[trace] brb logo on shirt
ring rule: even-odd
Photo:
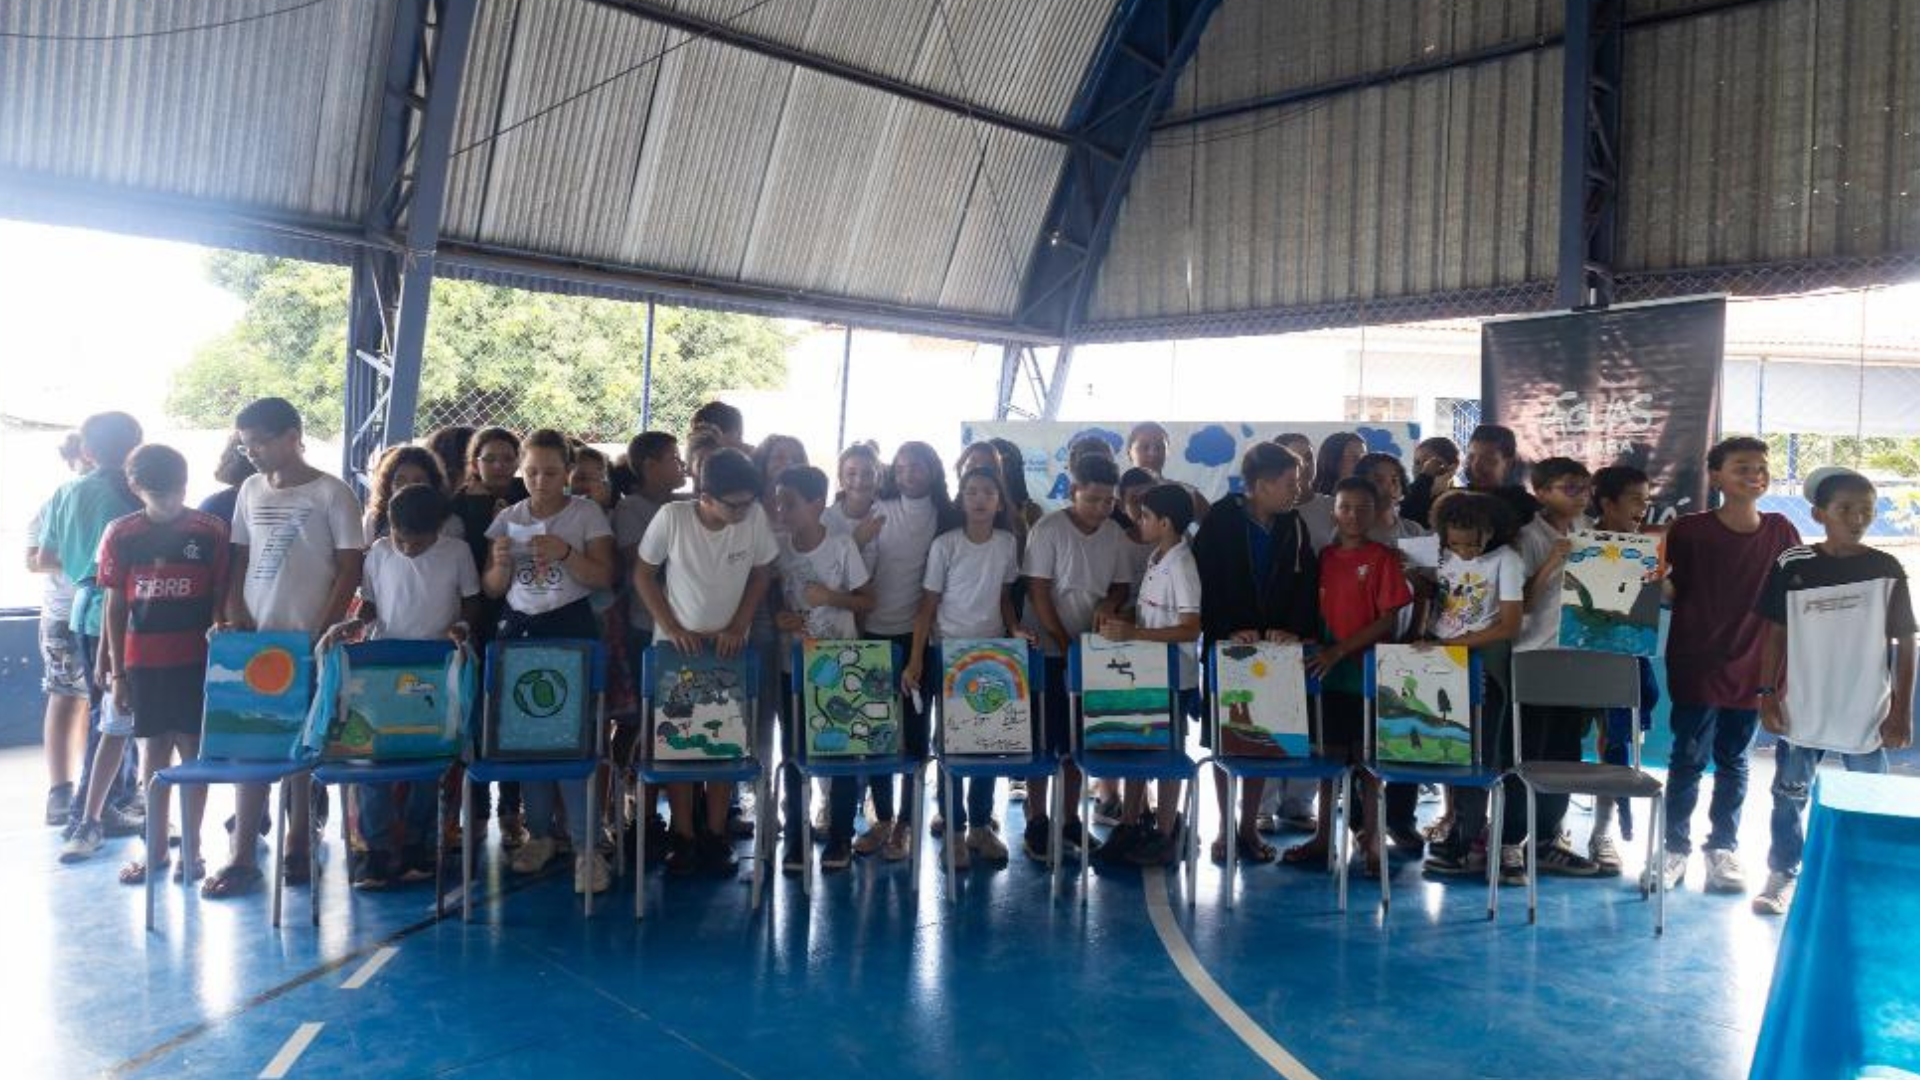
[[[193,595],[194,581],[191,577],[140,577],[133,581],[133,599],[138,600],[177,599],[188,598]]]

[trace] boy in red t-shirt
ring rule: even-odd
[[[208,632],[224,602],[230,542],[227,523],[212,515],[185,507],[187,462],[170,447],[150,444],[136,449],[126,462],[129,485],[143,503],[144,511],[114,520],[102,537],[97,582],[106,593],[105,631],[115,712],[133,714],[133,736],[147,741],[140,759],[145,783],[161,768],[198,757]],[[139,884],[168,862],[164,845],[127,864],[120,873],[122,883]],[[205,786],[184,787],[184,829],[197,835],[205,809]],[[97,838],[100,799],[90,790],[86,823],[79,834]],[[165,837],[167,830],[165,803],[147,835]],[[125,736],[107,736],[117,742],[111,761],[116,769]],[[204,871],[198,865],[190,870],[197,878]]]
[[[1320,552],[1319,609],[1324,626],[1322,646],[1307,661],[1308,672],[1321,678],[1322,751],[1330,757],[1358,761],[1363,742],[1364,692],[1361,655],[1393,634],[1401,613],[1414,599],[1397,552],[1366,536],[1375,523],[1380,495],[1368,479],[1349,476],[1335,486],[1333,506],[1335,540]],[[1313,839],[1288,850],[1282,858],[1290,865],[1325,865],[1332,814],[1322,813]],[[1377,822],[1367,822],[1360,836],[1370,877],[1380,872],[1383,834]],[[1362,806],[1371,809],[1377,802],[1372,777],[1364,777]],[[1321,806],[1333,805],[1332,780],[1321,781]]]

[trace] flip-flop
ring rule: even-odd
[[[265,878],[258,866],[229,864],[218,871],[203,882],[201,892],[203,897],[209,899],[226,899],[250,894],[259,891]]]
[[[1253,836],[1243,834],[1237,838],[1237,857],[1239,861],[1254,864],[1266,864],[1274,861],[1278,853],[1275,847]]]
[[[118,879],[122,885],[136,886],[145,884],[148,872],[148,866],[138,859],[124,865],[119,872]],[[158,869],[163,870],[173,866],[172,880],[176,883],[182,882],[181,868],[170,859],[159,863]],[[204,858],[195,858],[195,880],[205,878],[206,870]]]
[[[1287,849],[1281,856],[1281,861],[1287,866],[1299,866],[1326,865],[1331,845],[1316,839],[1307,841]]]

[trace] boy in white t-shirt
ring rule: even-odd
[[[654,620],[654,640],[670,642],[682,653],[696,654],[710,646],[724,659],[740,655],[746,648],[753,616],[771,582],[779,550],[759,500],[762,479],[747,455],[729,448],[708,455],[697,474],[699,494],[696,500],[673,502],[659,509],[638,546],[632,576],[634,589]],[[696,784],[673,784],[668,787],[672,817],[667,864],[670,873],[685,874],[701,868],[717,876],[732,874],[734,862],[726,824],[732,785],[708,784],[704,798],[707,832],[697,839],[693,814]],[[768,732],[755,731],[754,744],[763,758]]]
[[[467,543],[440,532],[450,517],[449,501],[440,490],[426,485],[412,485],[396,492],[387,506],[389,534],[376,541],[367,553],[357,616],[330,629],[322,642],[324,648],[364,631],[370,639],[425,640],[447,637],[458,643],[466,642],[472,621],[480,618],[479,581]],[[430,784],[407,784],[407,797],[401,812],[405,841],[397,851],[391,843],[394,814],[393,785],[354,785],[352,790],[358,806],[360,831],[369,847],[352,872],[352,885],[358,889],[379,890],[394,882],[430,881],[435,871],[434,829],[436,788]]]
[[[1525,573],[1518,553],[1496,541],[1504,510],[1494,495],[1460,490],[1447,495],[1434,507],[1434,526],[1443,541],[1431,638],[1439,643],[1481,651],[1484,676],[1482,684],[1483,729],[1502,747],[1511,740],[1498,734],[1504,730],[1504,683],[1499,675],[1509,664],[1511,643],[1521,628]],[[1471,874],[1484,872],[1485,849],[1477,847],[1486,826],[1488,795],[1484,789],[1455,788],[1453,794],[1454,818],[1450,835],[1430,847],[1424,869],[1437,874]],[[1505,756],[1496,752],[1492,763],[1499,764]]]
[[[1086,454],[1073,464],[1068,507],[1045,516],[1029,533],[1023,568],[1028,586],[1027,627],[1039,637],[1046,655],[1045,730],[1048,747],[1063,756],[1070,750],[1071,702],[1065,678],[1068,648],[1081,635],[1092,631],[1099,617],[1117,612],[1126,602],[1130,586],[1127,536],[1111,516],[1117,501],[1118,470],[1111,458]],[[1024,848],[1035,861],[1049,860],[1050,824],[1046,815],[1048,780],[1029,780]],[[1098,846],[1077,817],[1082,775],[1070,759],[1064,762],[1064,841],[1089,853]]]
[[[780,605],[774,621],[780,633],[781,668],[786,685],[782,700],[791,700],[795,648],[802,639],[841,640],[858,638],[857,615],[873,608],[873,589],[865,563],[851,535],[830,533],[821,519],[826,508],[827,478],[823,471],[809,465],[785,469],[776,480],[773,502],[779,549],[777,565]],[[850,866],[857,784],[851,777],[834,779],[830,787],[827,847],[821,862],[823,870],[840,870]],[[800,837],[809,785],[796,781],[786,786],[784,871],[799,874],[806,865]],[[804,731],[792,731],[789,749],[794,751]]]

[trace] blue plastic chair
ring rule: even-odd
[[[1206,723],[1214,752],[1199,763],[1217,769],[1227,780],[1226,812],[1222,825],[1226,854],[1223,879],[1226,906],[1233,906],[1234,882],[1238,859],[1237,816],[1242,782],[1247,779],[1272,780],[1336,781],[1334,815],[1329,852],[1329,870],[1337,879],[1338,911],[1346,911],[1351,840],[1348,824],[1352,803],[1352,771],[1348,763],[1323,756],[1321,680],[1308,674],[1305,688],[1311,708],[1313,753],[1306,756],[1279,758],[1224,754],[1221,727],[1217,661],[1210,654],[1206,667],[1209,707]]]
[[[751,870],[751,905],[758,911],[770,849],[771,801],[768,797],[767,769],[760,755],[760,733],[752,730],[762,689],[759,685],[760,655],[752,648],[743,649],[739,659],[746,698],[745,713],[751,745],[746,756],[700,761],[656,760],[654,754],[657,675],[663,652],[673,648],[663,643],[650,646],[643,652],[640,676],[643,726],[632,769],[638,791],[644,793],[647,785],[753,783],[756,821]],[[642,805],[636,816],[634,861],[635,871],[634,920],[644,920],[646,899],[646,833],[651,806]]]
[[[1085,747],[1084,672],[1081,640],[1071,644],[1068,656],[1068,675],[1073,717],[1071,750],[1073,759],[1087,779],[1180,780],[1186,783],[1184,860],[1189,908],[1196,902],[1197,846],[1197,764],[1183,749],[1182,718],[1178,704],[1179,663],[1177,646],[1168,643],[1165,649],[1165,674],[1169,688],[1166,704],[1168,722],[1165,746],[1154,749],[1098,750]],[[1093,819],[1094,789],[1090,782],[1082,785],[1082,829],[1089,830]],[[1081,904],[1087,903],[1091,859],[1084,849],[1080,861]],[[1054,851],[1058,852],[1059,838],[1056,831]]]
[[[584,783],[587,844],[595,844],[597,813],[594,777],[605,751],[606,728],[604,715],[606,659],[602,644],[592,639],[517,639],[490,643],[486,658],[483,724],[477,749],[465,769],[461,788],[462,840],[462,921],[470,921],[474,902],[474,846],[482,825],[474,820],[471,785],[504,782]],[[586,715],[578,721],[591,727],[589,754],[545,760],[501,755],[498,729],[502,696],[513,692],[498,685],[504,674],[504,652],[522,648],[560,649],[585,654],[590,694]],[[591,917],[595,893],[589,888],[583,894],[583,914]]]
[[[438,792],[448,773],[461,759],[456,755],[394,759],[375,757],[364,760],[321,761],[313,770],[313,798],[317,804],[320,792],[329,785],[430,784],[435,789],[436,817],[432,843],[435,856],[435,917],[444,915],[444,860],[440,847],[445,830],[445,801]],[[444,666],[457,648],[450,640],[417,641],[382,639],[340,646],[349,673],[354,666],[402,663]],[[320,836],[317,814],[311,814],[310,851],[318,848]],[[459,694],[463,718],[470,704],[462,687],[444,689],[444,693]],[[322,748],[325,732],[309,732],[308,750]],[[348,843],[348,816],[340,814],[342,845]],[[317,927],[320,915],[317,890],[312,905],[312,921]],[[463,737],[466,729],[463,721],[459,730]]]
[[[284,874],[281,864],[286,852],[288,820],[291,804],[285,781],[310,772],[318,761],[304,751],[300,729],[289,732],[282,751],[269,758],[208,757],[209,741],[206,737],[203,718],[202,757],[155,773],[147,790],[148,850],[162,849],[166,839],[158,835],[159,810],[164,804],[169,787],[222,784],[238,785],[253,784],[278,785],[277,811],[274,822],[273,857],[269,865],[271,926],[279,927],[282,915]],[[150,866],[145,885],[145,922],[147,931],[154,930],[155,889],[162,875]],[[198,837],[193,830],[184,830],[180,864],[190,871],[198,858]],[[308,646],[304,634],[268,634],[285,639],[285,647],[305,651]],[[316,880],[318,856],[313,845],[308,846],[309,882]],[[251,838],[254,823],[235,821],[237,836]],[[194,879],[191,872],[182,874],[182,882],[191,888]],[[313,687],[310,679],[303,691],[310,704]]]
[[[904,738],[899,740],[896,752],[882,755],[814,757],[809,751],[805,728],[801,683],[806,670],[803,644],[793,649],[794,678],[793,695],[788,704],[793,721],[788,725],[790,738],[775,786],[774,801],[779,802],[784,784],[791,782],[809,784],[816,779],[858,778],[903,775],[909,779],[907,802],[899,810],[909,825],[909,890],[918,893],[921,853],[922,762],[908,756]],[[802,893],[810,898],[814,866],[811,814],[801,813]],[[891,649],[897,696],[899,691],[897,677],[903,666],[904,652],[897,644]]]
[[[1366,723],[1365,727],[1366,769],[1379,781],[1374,820],[1384,823],[1386,816],[1385,784],[1392,783],[1427,784],[1482,788],[1490,791],[1489,835],[1493,842],[1488,845],[1488,920],[1496,919],[1498,906],[1499,872],[1498,842],[1504,823],[1504,770],[1490,763],[1489,731],[1483,715],[1485,672],[1480,652],[1470,652],[1469,668],[1471,692],[1470,716],[1474,761],[1463,766],[1403,764],[1378,761],[1376,744],[1377,676],[1375,653],[1369,649],[1365,663]],[[1390,912],[1391,872],[1385,861],[1384,828],[1375,830],[1375,842],[1381,845],[1381,913],[1383,918]]]
[[[944,814],[949,824],[957,819],[956,781],[996,781],[1003,778],[1029,780],[1041,778],[1058,778],[1060,763],[1057,757],[1045,749],[1043,714],[1046,665],[1039,649],[1027,645],[1029,694],[1033,752],[1028,754],[958,754],[947,750],[944,700],[928,704],[937,706],[942,713],[935,746],[937,767],[945,795]],[[963,839],[951,835],[946,840],[944,861],[949,902],[958,901],[958,875],[955,844]],[[1049,793],[1049,816],[1052,829],[1059,830],[1064,783],[1054,783]],[[1048,867],[1057,884],[1059,868],[1059,835],[1055,835],[1049,850]],[[931,660],[944,675],[946,664],[944,651],[936,647]]]

